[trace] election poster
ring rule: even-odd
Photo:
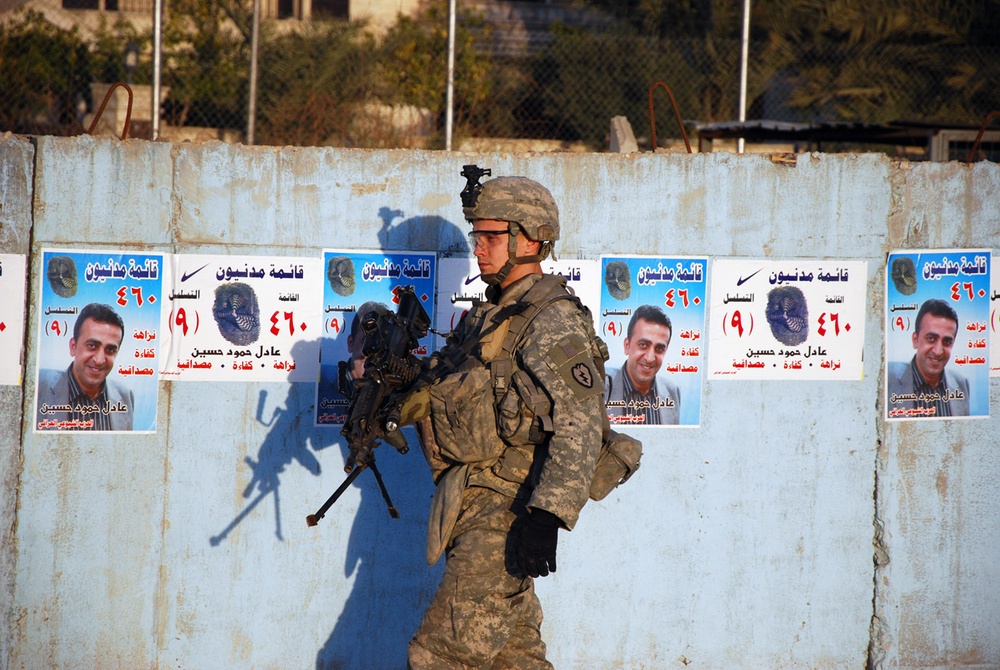
[[[608,416],[612,424],[647,426],[699,426],[705,354],[704,342],[707,271],[708,261],[703,257],[627,257],[602,257],[602,282],[599,316],[599,333],[609,346],[605,400]]]
[[[164,379],[182,381],[314,381],[318,372],[321,300],[320,283],[322,269],[319,257],[176,254],[169,257],[162,308],[163,330],[160,375]]]
[[[438,258],[436,314],[432,315],[435,330],[439,333],[448,333],[455,329],[462,317],[478,302],[487,300],[485,293],[487,286],[481,279],[476,259],[467,257]],[[445,344],[443,335],[436,335],[431,351],[439,349]]]
[[[568,259],[554,260],[550,259],[542,262],[543,273],[559,275],[566,279],[567,286],[591,312],[595,332],[600,326],[598,319],[598,309],[601,303],[601,261],[596,259],[586,260],[574,260]]]
[[[476,258],[457,257],[438,259],[437,313],[434,319],[434,329],[441,333],[448,333],[456,327],[462,316],[478,301],[485,301],[487,285],[481,280]],[[596,260],[564,260],[555,261],[550,259],[542,262],[543,273],[564,276],[567,286],[591,310],[595,331],[598,327],[596,314],[600,299],[600,262]],[[434,346],[434,351],[444,345],[444,338],[439,335]]]
[[[712,266],[711,329],[708,367],[711,380],[747,379],[860,380],[863,374],[863,352],[866,306],[867,262],[836,259],[803,260],[716,259]]]
[[[377,317],[370,324],[376,326],[380,314],[397,313],[404,292],[412,290],[428,319],[434,319],[436,254],[423,252],[369,252],[345,250],[324,250],[322,263],[324,268],[322,330],[315,424],[324,426],[341,425],[346,421],[349,399],[353,395],[355,382],[363,375],[366,357],[364,353],[366,337],[381,337],[381,330],[373,330],[369,336],[362,327],[369,313]],[[433,347],[433,336],[429,332],[418,340],[416,348],[410,352],[419,357],[427,355]]]
[[[0,385],[18,385],[22,383],[23,372],[22,357],[23,351],[26,293],[26,259],[24,255],[10,254],[0,254],[0,294],[5,298],[0,304]]]
[[[157,422],[158,371],[163,261],[163,254],[110,251],[43,250],[40,297],[35,431],[77,431],[156,432]]]
[[[991,273],[990,320],[989,336],[990,366],[991,376],[995,377],[1000,376],[1000,273]]]
[[[903,250],[890,253],[886,264],[885,361],[885,418],[889,420],[969,418],[989,417],[989,329],[991,317],[990,249],[965,250]]]

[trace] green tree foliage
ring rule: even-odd
[[[258,118],[261,143],[273,144],[352,146],[372,146],[375,142],[353,123],[361,104],[371,99],[371,76],[374,63],[374,40],[364,32],[362,24],[335,22],[313,22],[300,29],[270,40],[262,50]]]
[[[149,54],[152,39],[150,31],[140,31],[132,24],[120,16],[111,26],[103,13],[91,42],[91,76],[95,82],[113,83],[127,80],[129,76],[125,66],[125,49],[129,43],[134,43],[138,50],[137,69],[131,78],[134,84],[151,85],[152,77],[152,63]]]
[[[6,24],[0,25],[0,129],[27,134],[73,134],[82,131],[77,114],[77,104],[85,100],[88,93],[90,58],[87,47],[76,30],[65,30],[48,22],[41,13],[30,10]]]
[[[754,57],[773,65],[772,71],[781,70],[791,84],[788,104],[806,119],[882,122],[916,118],[946,122],[966,122],[985,113],[1000,100],[985,84],[989,77],[996,81],[998,54],[995,39],[1000,4],[994,0],[967,2],[963,0],[835,0],[828,2],[800,0],[783,4],[773,2],[763,3],[755,16],[767,38]]]
[[[629,24],[641,34],[648,37],[682,39],[700,37],[710,33],[713,16],[713,0],[593,0],[591,5],[607,10],[623,22]],[[722,10],[726,9],[727,5],[722,5]]]
[[[379,98],[388,104],[407,104],[430,110],[435,117],[440,117],[445,111],[447,79],[447,7],[445,1],[433,0],[415,17],[400,16],[383,38],[378,51],[377,86]],[[476,44],[489,41],[492,37],[491,29],[478,14],[463,9],[456,21],[454,96],[454,120],[456,133],[474,133],[476,128],[511,128],[511,110],[495,97],[499,92],[512,93],[508,71],[499,67],[484,50],[476,50]]]
[[[936,120],[942,122],[974,123],[1000,104],[1000,51],[996,37],[1000,32],[1000,0],[752,0],[748,85],[752,116],[765,115],[805,121],[885,122],[900,119]],[[697,102],[682,109],[684,117],[709,121],[737,118],[742,2],[730,0],[591,0],[592,4],[608,9],[641,35],[673,45],[694,73]]]
[[[243,128],[246,122],[249,63],[251,10],[246,2],[239,0],[173,0],[170,5],[163,32],[164,52],[163,84],[171,89],[165,105],[165,120],[172,125],[186,125],[231,128]]]
[[[585,141],[596,149],[606,146],[611,117],[625,115],[639,132],[648,126],[649,114],[648,109],[649,89],[655,81],[663,81],[673,92],[681,110],[691,109],[696,105],[697,91],[691,84],[697,80],[689,65],[672,43],[643,37],[627,26],[616,30],[598,33],[557,26],[553,30],[553,42],[535,61],[535,76],[539,86],[539,111],[550,123],[560,139]],[[669,98],[660,88],[654,96],[658,138],[680,135]]]
[[[674,91],[684,120],[733,121],[738,113],[742,3],[737,0],[580,0],[610,19],[599,29],[553,25],[542,50],[511,57],[496,27],[472,10],[461,10],[457,20],[454,135],[583,140],[597,150],[604,148],[611,116],[626,115],[641,139],[649,130],[648,94],[653,82],[662,81]],[[1000,109],[1000,0],[753,0],[749,57],[749,117],[789,120],[879,122],[907,119],[978,125],[989,111]],[[427,111],[443,133],[446,98],[447,13],[445,0],[427,0],[415,16],[402,17],[378,39],[359,26],[339,21],[265,21],[261,27],[257,111],[258,140],[274,144],[325,144],[370,147],[412,145],[386,122],[385,110],[413,107]],[[89,42],[74,30],[61,29],[29,10],[0,25],[0,130],[59,134],[80,133],[80,102],[90,101],[90,81],[124,81],[124,47],[134,41],[143,53],[134,83],[150,82],[150,34],[122,21],[102,22]],[[252,0],[170,0],[164,24],[163,85],[170,88],[163,120],[169,124],[240,128],[246,126]],[[654,93],[658,139],[678,136],[669,97],[659,88]]]

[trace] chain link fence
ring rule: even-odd
[[[668,87],[687,126],[738,119],[742,17],[739,3],[708,0],[543,3],[478,0],[460,5],[456,31],[453,146],[460,149],[529,148],[607,150],[611,118],[626,116],[642,149],[650,149],[654,123],[658,146],[678,146],[681,134],[670,97],[657,82]],[[908,119],[945,126],[976,128],[990,111],[1000,108],[1000,50],[994,40],[1000,25],[1000,0],[978,0],[953,4],[913,0],[905,12],[889,0],[816,3],[805,0],[755,0],[749,54],[747,118],[782,122],[879,124]],[[266,0],[259,46],[255,138],[257,144],[444,148],[448,11],[444,0],[426,1],[407,14],[381,21],[350,21],[347,0]],[[135,94],[129,136],[151,137],[152,0],[0,0],[0,132],[71,135],[87,132],[111,83],[129,82]],[[161,138],[244,141],[247,124],[252,16],[250,0],[170,0],[163,23]],[[120,87],[113,95],[95,132],[121,132],[127,99]],[[895,21],[874,22],[863,11],[894,11]]]

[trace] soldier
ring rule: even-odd
[[[572,529],[586,500],[601,446],[603,413],[603,371],[589,312],[573,297],[560,276],[543,274],[541,264],[559,237],[558,209],[550,191],[535,181],[520,177],[498,177],[463,193],[463,210],[473,229],[469,235],[483,280],[488,284],[487,301],[472,308],[450,336],[447,345],[429,359],[429,368],[438,381],[429,388],[433,435],[422,425],[422,442],[436,482],[427,557],[431,564],[446,550],[446,567],[440,586],[408,648],[409,668],[551,668],[540,632],[542,613],[532,580],[555,571],[558,531]]]

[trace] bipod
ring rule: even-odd
[[[374,458],[373,456],[369,464],[380,488],[382,496],[386,503],[391,518],[397,519],[399,518],[399,514],[392,502],[381,475],[375,464]]]
[[[306,517],[307,526],[311,527],[316,526],[328,510],[339,498],[364,469],[371,468],[392,518],[399,518],[399,514],[392,502],[381,475],[375,463],[373,456],[367,462],[356,465],[341,484],[316,512]]]

